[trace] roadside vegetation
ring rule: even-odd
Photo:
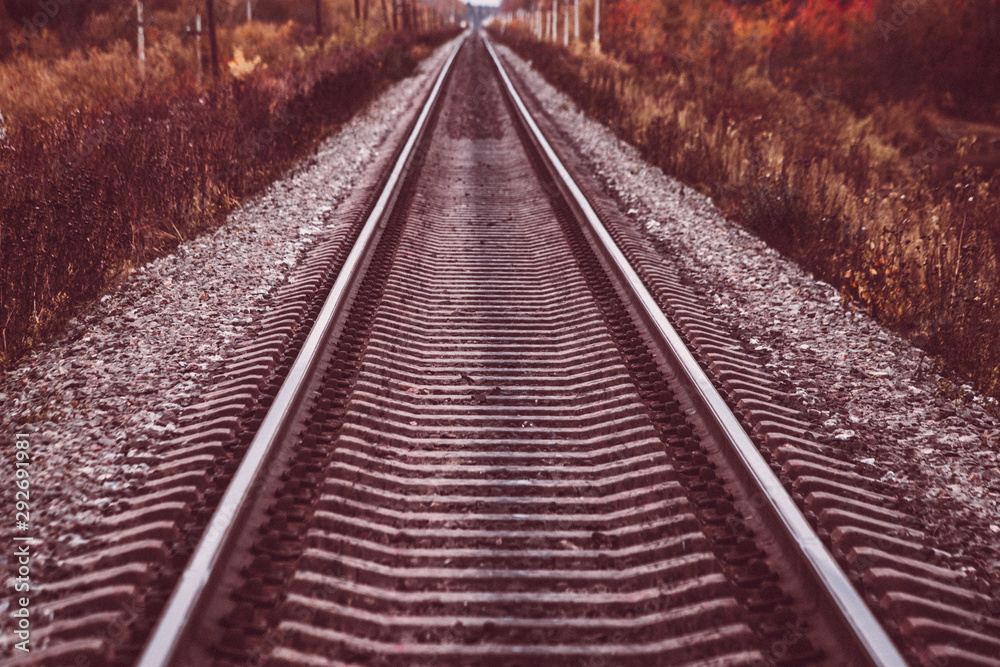
[[[0,137],[0,367],[12,364],[34,345],[58,332],[67,320],[130,270],[215,224],[244,199],[262,190],[391,82],[410,74],[418,61],[458,31],[450,21],[451,7],[406,9],[405,22],[397,12],[395,31],[391,12],[356,4],[324,2],[324,32],[318,35],[313,14],[300,10],[322,4],[257,0],[252,23],[237,11],[245,2],[217,3],[220,74],[210,76],[207,33],[202,35],[202,62],[200,78],[195,36],[186,32],[203,2],[147,2],[146,59],[143,76],[137,64],[135,1],[84,3],[80,0],[53,0],[49,3],[31,3],[26,12],[50,3],[57,10],[46,25],[33,32],[0,8],[6,50],[0,50],[0,110],[5,121]],[[402,7],[401,0],[380,7]]]
[[[1000,125],[1000,8],[994,0],[813,0],[728,3],[718,0],[609,0],[602,2],[601,54],[579,41],[567,48],[534,38],[526,13],[495,33],[591,115],[610,125],[654,164],[712,197],[725,213],[840,290],[844,298],[874,314],[994,396],[1000,395]],[[589,19],[593,3],[583,0],[581,14]],[[590,21],[580,34],[590,41]],[[506,6],[512,13],[532,6]]]

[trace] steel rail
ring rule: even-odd
[[[379,197],[318,315],[315,323],[210,521],[199,544],[188,563],[137,664],[141,667],[164,667],[175,663],[185,638],[190,636],[216,568],[238,536],[242,517],[253,500],[256,480],[271,457],[272,452],[293,426],[300,406],[337,322],[343,312],[383,222],[391,210],[421,141],[426,134],[429,119],[441,96],[445,81],[464,39],[454,49],[444,64],[402,149]]]
[[[609,233],[575,181],[547,140],[519,95],[488,38],[481,34],[518,117],[563,196],[592,233],[595,245],[619,280],[634,307],[653,335],[654,343],[693,399],[707,426],[724,446],[722,454],[733,464],[745,485],[749,483],[765,501],[762,508],[784,531],[785,544],[799,560],[798,573],[812,580],[814,591],[827,598],[828,608],[836,611],[840,618],[831,619],[845,632],[841,638],[853,659],[850,664],[860,664],[857,660],[881,667],[905,667],[906,662],[896,647],[770,468],[680,336],[673,327]]]

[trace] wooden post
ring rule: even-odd
[[[137,0],[137,21],[138,29],[137,44],[139,71],[141,80],[145,80],[145,40],[144,27],[143,4],[143,0]]]
[[[206,0],[206,9],[207,27],[209,34],[209,65],[210,73],[213,79],[217,80],[219,76],[218,53],[218,45],[217,41],[215,19],[214,0]]]
[[[247,23],[252,22],[252,11],[251,0],[246,0],[246,11]]]
[[[569,45],[569,9],[568,5],[564,5],[563,11],[564,17],[564,26],[563,43],[564,47]]]

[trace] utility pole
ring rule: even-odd
[[[137,21],[138,27],[137,46],[140,78],[145,81],[145,37],[144,28],[143,5],[143,0],[137,0]]]
[[[216,32],[214,5],[214,0],[206,0],[206,9],[207,27],[209,34],[209,68],[213,80],[217,80],[219,76],[218,61],[218,46]]]
[[[593,48],[596,54],[600,52],[600,34],[599,30],[600,22],[600,17],[599,6],[600,0],[595,0],[594,11],[594,35]]]
[[[201,13],[199,12],[196,16],[196,29],[195,34],[197,63],[197,76],[199,87],[203,85],[203,68],[201,42],[202,28],[202,22]]]

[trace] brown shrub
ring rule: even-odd
[[[840,290],[844,298],[855,301],[904,334],[926,341],[926,347],[995,396],[1000,396],[1000,339],[997,335],[1000,300],[1000,179],[984,166],[970,165],[943,173],[932,168],[944,158],[931,156],[928,164],[907,158],[894,131],[916,145],[928,140],[914,119],[901,124],[907,103],[879,104],[871,115],[861,115],[831,93],[813,88],[802,93],[776,84],[754,64],[742,70],[683,68],[658,72],[536,41],[525,31],[510,29],[493,35],[529,60],[552,84],[569,94],[584,111],[611,126],[655,165],[711,196],[730,216]],[[961,155],[969,148],[958,138],[946,152]]]
[[[409,74],[416,62],[411,53],[416,45],[441,43],[454,32],[439,31],[418,37],[404,36],[387,37],[374,47],[324,51],[283,70],[271,70],[201,91],[189,79],[179,78],[141,95],[113,97],[79,112],[14,124],[7,141],[0,144],[0,360],[7,365],[35,343],[53,333],[70,316],[112,282],[123,271],[169,249],[219,219],[240,200],[260,190],[296,160],[315,147],[322,137],[370,99],[385,83]]]

